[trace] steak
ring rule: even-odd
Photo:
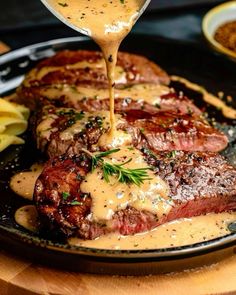
[[[170,187],[170,196],[173,202],[171,209],[168,214],[158,218],[156,214],[148,211],[140,211],[130,206],[127,207],[114,213],[111,220],[107,223],[103,220],[95,222],[91,219],[91,207],[93,201],[89,193],[82,192],[80,188],[81,183],[88,172],[91,171],[91,160],[86,153],[81,152],[76,155],[63,155],[53,159],[48,162],[36,183],[34,195],[34,199],[41,219],[44,226],[54,231],[59,231],[64,233],[66,237],[74,236],[86,239],[93,239],[101,235],[111,232],[118,232],[124,235],[129,235],[145,231],[167,222],[180,218],[187,218],[201,215],[213,212],[218,213],[225,211],[236,210],[236,169],[228,164],[226,160],[219,154],[198,152],[169,152],[153,153],[144,148],[143,154],[149,166],[153,168],[156,174],[164,180]]]
[[[132,99],[132,96],[128,97],[120,97],[115,99],[115,112],[117,113],[126,112],[132,110],[143,110],[150,113],[154,114],[160,111],[165,112],[175,112],[179,114],[191,114],[195,116],[200,116],[202,112],[185,96],[179,95],[173,91],[160,97],[157,104],[153,98],[154,104],[149,103],[142,99],[142,96],[139,96],[139,100]],[[109,98],[102,99],[86,98],[79,101],[73,102],[69,99],[65,101],[66,97],[62,97],[60,101],[63,101],[64,106],[73,108],[89,112],[94,112],[100,110],[109,110],[110,103]]]
[[[41,62],[32,70],[27,74],[22,84],[17,91],[18,97],[17,101],[24,104],[32,109],[36,108],[38,100],[44,99],[41,95],[47,86],[51,86],[53,88],[63,87],[63,85],[70,86],[73,88],[79,86],[91,87],[97,89],[107,89],[108,87],[105,64],[101,52],[80,50],[78,51],[70,51],[66,50],[60,52],[53,56]],[[170,80],[166,72],[143,56],[119,52],[118,56],[116,72],[116,86],[117,88],[125,86],[143,83],[163,84],[168,85]],[[60,101],[61,94],[59,98]]]
[[[216,152],[226,148],[228,141],[227,137],[222,133],[211,126],[200,118],[196,118],[190,114],[180,115],[176,113],[164,112],[153,114],[140,110],[130,111],[125,113],[125,118],[127,122],[126,128],[127,132],[131,133],[133,137],[134,145],[139,148],[145,146],[155,151],[169,151],[173,150],[194,151],[207,151]],[[137,129],[142,134],[137,136]]]
[[[214,152],[222,150],[227,146],[228,140],[224,134],[212,127],[199,117],[197,118],[192,114],[181,115],[178,113],[163,112],[158,109],[154,114],[141,110],[132,110],[120,113],[121,120],[117,127],[119,129],[129,133],[132,138],[132,144],[139,149],[145,147],[155,151],[168,151],[172,150],[195,151],[210,151]],[[60,155],[66,152],[70,149],[73,153],[77,153],[83,147],[91,151],[97,143],[102,134],[108,131],[109,125],[105,124],[108,113],[104,116],[105,112],[88,113],[66,108],[56,108],[53,106],[47,106],[38,114],[33,127],[38,148],[52,157]],[[78,127],[81,121],[83,123],[82,127]],[[84,117],[88,119],[83,121]],[[66,131],[67,135],[63,136]]]

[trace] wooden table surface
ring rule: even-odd
[[[31,295],[35,294],[54,295],[113,295],[117,294],[128,295],[133,294],[138,295],[142,294],[151,295],[177,295],[185,295],[232,294],[236,294],[236,254],[214,265],[194,270],[176,273],[160,275],[132,277],[84,274],[60,270],[33,264],[29,261],[14,256],[4,251],[0,251],[0,295]]]

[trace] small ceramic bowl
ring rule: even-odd
[[[236,61],[236,52],[226,48],[219,43],[214,39],[214,35],[218,27],[225,23],[232,21],[236,21],[236,1],[231,1],[224,3],[215,7],[208,12],[205,16],[202,23],[202,27],[203,33],[205,37],[212,47],[219,52],[220,52],[232,58]]]

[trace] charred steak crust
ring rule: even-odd
[[[48,162],[36,183],[34,197],[37,208],[44,225],[50,225],[52,231],[56,229],[62,231],[67,237],[74,236],[86,239],[93,239],[103,234],[111,232],[118,232],[124,235],[128,235],[146,231],[166,222],[180,218],[187,218],[213,212],[217,213],[236,209],[236,169],[228,164],[224,158],[218,154],[197,152],[193,153],[177,152],[164,152],[155,154],[146,149],[143,149],[144,156],[148,164],[153,167],[157,175],[167,182],[170,188],[170,195],[174,203],[169,213],[158,220],[156,215],[147,211],[139,211],[131,207],[115,212],[112,219],[107,225],[104,221],[94,223],[90,214],[91,210],[92,200],[89,194],[80,191],[80,185],[86,175],[90,170],[90,159],[85,153],[81,152],[75,156],[64,155],[53,159]]]
[[[74,234],[88,239],[93,238],[104,233],[103,227],[96,224],[93,224],[86,218],[90,212],[91,204],[92,201],[90,195],[80,191],[80,184],[84,177],[90,170],[90,162],[86,154],[82,153],[72,157],[62,156],[49,162],[40,176],[36,183],[34,197],[38,211],[44,227],[58,230],[63,232],[67,236]]]

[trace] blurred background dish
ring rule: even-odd
[[[211,46],[216,50],[236,60],[236,51],[231,50],[222,45],[227,43],[226,40],[227,37],[226,32],[222,38],[222,42],[216,41],[215,36],[216,31],[223,25],[228,24],[231,22],[235,22],[235,30],[234,34],[236,37],[236,1],[231,1],[224,3],[215,7],[208,12],[205,16],[203,20],[202,27],[203,33],[205,37]],[[232,29],[230,33],[228,29],[228,34],[233,34]],[[236,45],[236,39],[235,41],[235,47]]]

